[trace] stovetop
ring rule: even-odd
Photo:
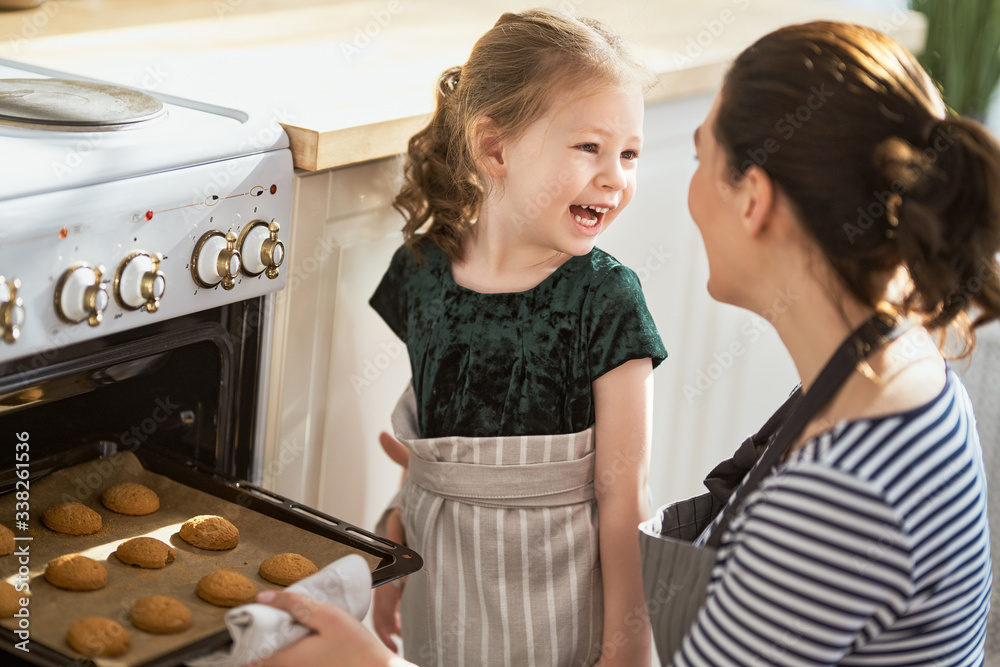
[[[240,111],[152,92],[124,89],[119,94],[97,94],[105,99],[107,126],[99,128],[86,128],[86,118],[71,118],[68,123],[53,126],[51,120],[31,122],[20,119],[11,124],[0,123],[0,200],[66,189],[170,170],[288,147],[287,135],[271,119],[252,116]],[[8,80],[55,79],[77,81],[80,89],[108,87],[106,83],[0,58],[0,80],[6,80],[7,95],[14,98],[19,88]],[[128,93],[133,93],[140,102],[137,121],[116,122],[116,106],[129,105]],[[74,90],[57,93],[64,108],[58,109],[60,100],[56,101],[55,116],[72,114],[87,104],[73,98]],[[0,84],[0,116],[6,115],[3,110],[4,84]],[[23,112],[15,108],[13,115]]]
[[[166,109],[163,103],[151,95],[135,89],[108,84],[68,79],[15,77],[0,80],[0,125],[52,131],[84,131],[97,132],[136,129],[166,117]]]
[[[57,348],[100,339],[182,315],[268,295],[284,286],[287,270],[283,254],[289,233],[293,172],[287,137],[275,121],[233,110],[0,60],[0,117],[0,176],[0,362],[16,359],[25,371],[46,363]]]

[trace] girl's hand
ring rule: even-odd
[[[253,665],[256,667],[305,667],[329,665],[334,661],[341,667],[401,667],[411,665],[387,650],[347,612],[335,606],[317,601],[305,596],[285,591],[265,591],[258,595],[257,601],[287,612],[297,621],[316,632]]]
[[[379,434],[379,441],[384,451],[389,457],[392,460],[403,468],[404,476],[408,469],[409,451],[401,442],[392,435],[384,431]]]

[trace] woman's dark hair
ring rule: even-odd
[[[589,92],[600,85],[624,85],[633,81],[647,88],[656,80],[630,53],[622,41],[597,20],[574,17],[550,10],[538,9],[517,13],[504,13],[489,32],[478,40],[464,66],[447,69],[438,80],[436,109],[428,126],[410,138],[402,188],[392,204],[406,219],[403,231],[407,245],[414,251],[420,238],[432,239],[452,261],[460,257],[463,233],[478,216],[489,183],[478,167],[474,128],[479,121],[488,119],[500,142],[517,138],[528,126],[547,112],[554,93],[584,84]]]
[[[971,348],[975,344],[966,309],[974,305],[978,314],[974,327],[1000,317],[1000,274],[996,255],[1000,248],[1000,146],[985,128],[974,120],[949,114],[934,83],[909,52],[889,37],[866,27],[827,21],[784,27],[760,39],[738,56],[724,80],[714,134],[727,155],[732,176],[738,180],[754,164],[762,168],[796,207],[800,220],[852,295],[873,308],[883,300],[889,276],[902,265],[908,272],[913,287],[896,307],[921,317],[930,329],[958,324]]]

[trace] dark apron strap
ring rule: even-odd
[[[724,533],[740,505],[768,474],[818,412],[834,395],[858,365],[879,349],[903,333],[908,327],[897,318],[885,313],[879,312],[854,331],[839,347],[828,361],[809,390],[801,395],[788,418],[780,427],[773,440],[749,474],[746,482],[737,492],[733,502],[726,507],[720,520],[714,527],[705,545],[718,549]]]

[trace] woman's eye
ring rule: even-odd
[[[697,153],[694,153],[692,156],[694,161],[697,162],[699,162],[699,158]]]
[[[621,153],[621,157],[627,160],[636,160],[639,156],[639,151],[629,149]]]

